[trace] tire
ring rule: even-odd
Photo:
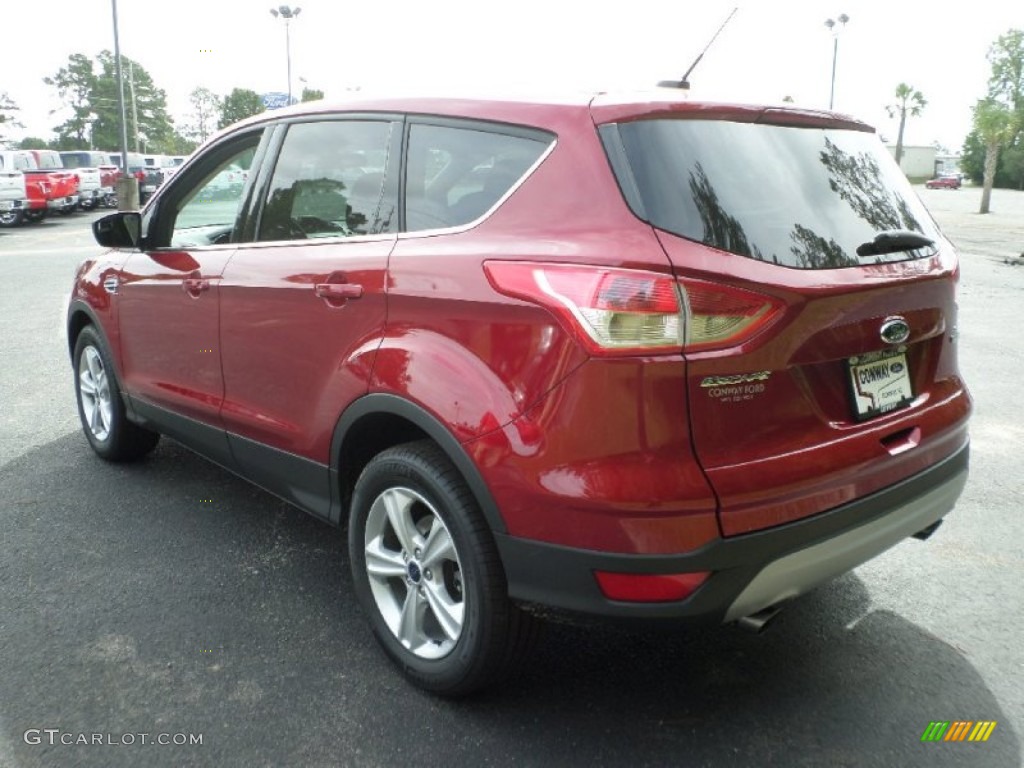
[[[0,212],[0,227],[15,227],[22,223],[24,216],[24,212],[21,210],[8,211]]]
[[[36,223],[45,218],[46,212],[45,210],[37,209],[32,209],[24,211],[24,221],[32,223]]]
[[[152,451],[158,443],[160,435],[137,425],[128,420],[122,395],[111,358],[97,331],[91,326],[85,326],[76,340],[74,355],[74,382],[79,414],[85,435],[93,449],[101,458],[114,462],[128,462],[140,459]]]
[[[350,512],[349,531],[350,561],[356,595],[382,648],[413,685],[450,698],[467,695],[488,686],[512,669],[531,647],[536,635],[537,621],[511,603],[501,562],[493,538],[465,481],[440,448],[431,441],[420,441],[385,450],[370,461],[356,483]],[[368,572],[368,554],[373,575]]]
[[[59,215],[67,216],[75,212],[77,207],[77,203],[73,206],[66,206],[58,210]]]

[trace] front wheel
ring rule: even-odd
[[[535,620],[509,602],[505,577],[493,538],[466,483],[444,453],[430,440],[389,448],[370,461],[357,482],[351,505],[349,532],[350,559],[355,590],[380,645],[412,683],[428,691],[448,696],[467,695],[497,680],[524,654],[535,636]]]
[[[108,461],[124,462],[136,460],[151,452],[159,440],[159,434],[143,428],[128,420],[118,381],[108,353],[97,331],[91,326],[87,326],[79,333],[74,352],[74,380],[79,413],[85,435],[95,452]]]
[[[46,211],[42,209],[32,209],[24,211],[24,217],[25,221],[33,223],[41,221],[46,216]]]

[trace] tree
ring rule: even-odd
[[[322,90],[305,87],[304,86],[301,97],[301,102],[307,102],[321,100],[324,98],[324,93]]]
[[[92,59],[80,53],[69,54],[67,65],[63,67],[52,77],[43,78],[44,83],[55,87],[60,98],[71,111],[71,116],[54,128],[60,144],[66,148],[77,149],[88,149],[91,145],[90,129],[96,114],[94,100],[97,79]]]
[[[204,143],[215,130],[218,118],[222,110],[220,99],[210,90],[204,87],[197,87],[191,92],[189,97],[193,108],[192,121],[186,127],[184,133],[185,137],[197,143]]]
[[[122,68],[125,81],[125,107],[129,145],[149,152],[165,152],[174,144],[174,126],[167,112],[165,91],[156,87],[149,73],[137,62],[122,55]],[[101,66],[92,101],[96,117],[93,127],[93,145],[99,148],[118,148],[121,143],[120,120],[114,55],[105,49],[97,56]]]
[[[222,100],[220,117],[218,127],[223,128],[248,117],[264,112],[265,107],[261,98],[255,91],[236,87]]]
[[[961,151],[960,166],[963,173],[976,185],[981,185],[983,180],[985,148],[976,130],[972,130],[965,138]]]
[[[984,214],[989,213],[991,193],[995,178],[998,158],[1000,149],[1011,141],[1016,134],[1017,128],[1016,115],[1004,104],[990,97],[978,102],[974,109],[974,127],[985,147],[985,154],[982,198],[979,213]]]
[[[991,102],[982,113],[991,126],[995,120],[994,135],[1001,135],[998,124],[1006,120],[1006,115],[997,115],[1003,110],[1012,118],[1010,137],[1001,139],[992,151],[989,138],[979,132],[977,120],[978,113],[975,107],[975,129],[965,138],[961,166],[975,183],[983,183],[983,197],[982,208],[987,210],[992,187],[1024,189],[1024,30],[1011,29],[998,38],[989,49],[988,57],[991,67],[987,101]]]
[[[19,108],[10,98],[6,92],[0,92],[0,144],[7,140],[7,127],[20,127],[21,124],[15,117],[13,113],[17,112]]]
[[[1010,106],[1019,115],[1024,107],[1024,30],[1012,29],[997,39],[988,52],[988,59],[992,67],[992,71],[989,82],[989,96],[1000,99]]]
[[[169,143],[164,146],[167,154],[182,156],[191,154],[198,146],[196,142],[177,131],[175,131]]]
[[[900,82],[895,91],[896,103],[885,107],[891,119],[899,116],[899,125],[895,157],[896,161],[899,165],[903,154],[903,142],[906,120],[908,116],[916,117],[920,115],[927,103],[922,93],[906,83]]]
[[[43,149],[47,149],[51,147],[44,139],[37,137],[25,137],[17,144],[17,148],[22,150]]]

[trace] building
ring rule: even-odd
[[[934,146],[919,146],[903,145],[903,156],[900,162],[901,168],[906,176],[911,179],[928,179],[936,177],[938,149]],[[887,145],[887,149],[895,157],[896,149],[895,145]]]

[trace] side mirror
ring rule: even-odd
[[[95,240],[102,246],[110,248],[133,249],[138,248],[141,238],[141,213],[136,211],[112,213],[93,222],[92,227]]]

